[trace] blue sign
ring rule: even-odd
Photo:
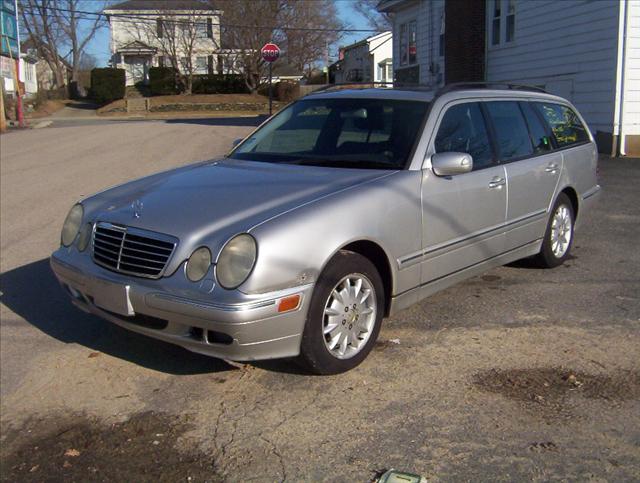
[[[14,0],[0,0],[0,54],[6,56],[18,57],[18,37],[17,14]]]

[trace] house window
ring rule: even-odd
[[[492,45],[500,45],[501,15],[501,0],[493,0],[494,8],[493,7],[492,26],[491,30],[492,34]]]
[[[158,38],[163,38],[163,20],[159,18],[156,21],[156,33]]]
[[[494,6],[490,11],[490,16],[491,45],[496,46],[507,43],[513,42],[515,38],[515,32],[516,0],[492,0]]]
[[[515,30],[515,0],[508,0],[508,4],[506,20],[506,29],[505,42],[511,42],[514,40]]]
[[[416,21],[414,20],[400,25],[400,65],[411,65],[417,63],[417,28]]]
[[[207,74],[209,69],[208,66],[208,58],[205,56],[200,56],[196,57],[195,69],[195,73],[198,74]]]

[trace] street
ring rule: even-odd
[[[14,132],[1,136],[1,202],[0,453],[2,481],[127,481],[369,481],[390,468],[423,475],[431,481],[547,481],[551,480],[640,481],[640,159],[600,159],[600,180],[604,190],[595,211],[576,234],[571,261],[551,271],[533,268],[525,261],[497,269],[445,290],[385,321],[376,348],[360,367],[343,375],[323,377],[305,375],[288,360],[233,365],[134,334],[74,308],[50,271],[48,256],[58,247],[62,222],[71,205],[81,197],[134,178],[223,154],[258,123],[256,117],[132,122],[57,123],[42,129]]]

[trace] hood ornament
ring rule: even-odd
[[[131,207],[133,211],[133,217],[137,219],[140,218],[142,211],[143,207],[143,203],[141,200],[137,199],[136,200],[132,202]]]

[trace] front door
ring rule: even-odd
[[[430,152],[465,152],[473,157],[473,170],[468,173],[446,177],[436,176],[431,169],[425,171],[422,187],[423,228],[422,283],[427,283],[473,266],[504,252],[504,228],[506,205],[506,174],[503,166],[497,164],[491,145],[483,113],[478,102],[461,102],[446,108],[440,115],[435,140]]]
[[[126,56],[127,74],[127,84],[132,85],[139,83],[145,83],[147,79],[148,66],[149,62],[148,57],[138,56]]]

